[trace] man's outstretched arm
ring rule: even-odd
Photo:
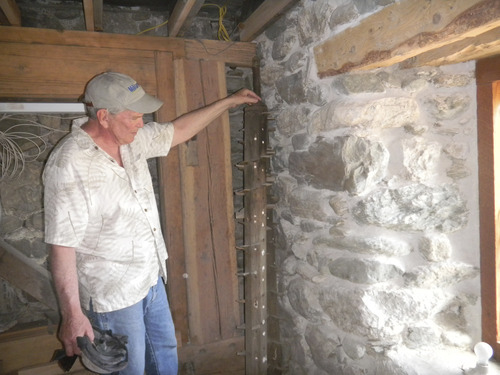
[[[175,129],[172,143],[172,147],[184,142],[191,138],[226,111],[227,110],[243,104],[254,104],[262,99],[252,91],[247,89],[242,89],[229,96],[199,109],[187,113],[174,120],[173,123]]]

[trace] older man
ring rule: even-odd
[[[179,117],[171,123],[161,124],[153,122],[144,124],[142,114],[156,112],[163,103],[146,93],[133,78],[119,73],[109,72],[96,76],[86,85],[85,98],[88,116],[74,121],[71,132],[53,151],[44,170],[45,198],[45,241],[51,245],[51,269],[59,301],[62,319],[59,335],[68,356],[81,353],[76,338],[86,336],[91,340],[95,339],[92,326],[128,336],[128,367],[119,374],[177,374],[177,353],[175,332],[162,279],[166,281],[165,262],[168,254],[163,240],[147,159],[167,155],[171,148],[188,140],[228,109],[243,104],[257,103],[260,99],[254,92],[245,89],[209,105]]]

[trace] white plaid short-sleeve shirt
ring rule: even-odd
[[[44,170],[45,241],[50,244],[75,248],[77,256],[77,268],[82,306],[88,310],[90,299],[96,312],[109,312],[130,306],[141,300],[147,293],[150,287],[156,284],[159,273],[166,281],[166,265],[167,251],[162,235],[159,216],[147,159],[167,155],[171,145],[174,129],[172,124],[149,123],[139,130],[134,141],[130,144],[121,146],[120,151],[124,167],[119,166],[114,159],[96,145],[90,136],[79,127],[88,121],[86,117],[74,121],[71,132],[53,151]]]

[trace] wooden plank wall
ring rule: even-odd
[[[171,301],[175,321],[184,343],[188,342],[192,347],[189,352],[203,353],[210,348],[216,348],[210,343],[219,342],[229,351],[223,355],[226,359],[226,366],[244,366],[244,359],[235,354],[243,347],[243,338],[237,328],[239,324],[239,315],[234,231],[232,182],[230,152],[230,132],[228,116],[222,116],[190,141],[178,147],[177,155],[179,166],[175,184],[182,186],[179,202],[171,202],[176,206],[168,209],[182,209],[182,222],[175,225],[182,231],[182,238],[178,235],[177,241],[181,241],[185,246],[171,246],[169,251],[172,259],[182,259],[182,262],[169,262],[169,275],[179,284],[181,279],[185,284],[177,286],[186,290],[187,299]],[[214,101],[227,95],[224,63],[183,59],[176,60],[174,69],[176,82],[177,114],[180,115]],[[199,370],[202,365],[192,358],[193,366]],[[220,348],[217,348],[216,356],[221,356]]]
[[[238,287],[234,232],[230,148],[229,117],[226,113],[188,143],[174,148],[168,157],[159,160],[160,205],[164,221],[164,232],[170,256],[168,263],[169,276],[168,291],[179,340],[181,368],[187,362],[197,374],[210,373],[241,374],[244,369],[244,357],[235,355],[244,348],[243,334],[236,329],[239,324]],[[0,26],[0,100],[76,101],[90,77],[107,70],[120,71],[133,77],[151,94],[163,100],[165,104],[157,114],[158,121],[168,121],[186,112],[226,96],[225,65],[251,67],[255,56],[255,45],[248,43],[228,43],[213,41],[191,41],[174,38],[165,38],[7,27]]]

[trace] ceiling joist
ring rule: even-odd
[[[358,26],[346,30],[315,47],[314,51],[319,77],[326,77],[351,71],[364,70],[385,67],[405,61],[406,66],[417,66],[446,63],[452,63],[472,60],[500,52],[500,0],[451,0],[447,1],[405,0],[389,6],[362,21]]]
[[[265,0],[255,11],[254,13],[250,15],[246,21],[239,25],[240,29],[240,41],[247,42],[252,41],[268,27],[287,11],[289,9],[299,1],[297,0]]]
[[[21,26],[21,13],[19,8],[15,0],[0,0],[0,24],[5,25],[17,26]]]
[[[203,5],[205,1],[203,0],[178,0],[176,3],[171,15],[170,16],[168,22],[168,35],[171,37],[182,36],[184,31],[189,27],[192,21]]]
[[[83,0],[84,13],[86,28],[87,31],[99,31],[99,32],[103,31],[103,0]]]

